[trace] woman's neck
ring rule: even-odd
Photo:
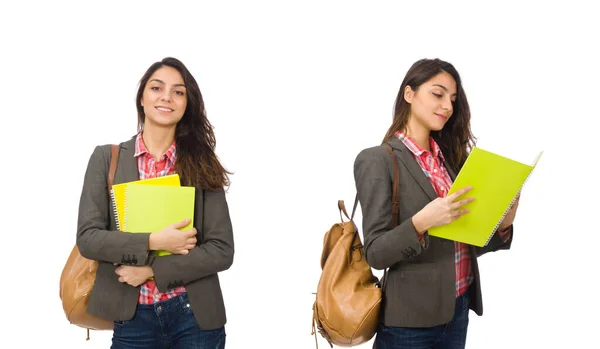
[[[415,119],[410,117],[406,130],[406,136],[410,137],[415,143],[425,150],[431,151],[429,137],[430,139],[430,130],[425,127],[417,122],[410,122]]]
[[[169,148],[172,144],[175,138],[175,127],[166,128],[153,126],[152,124],[145,124],[143,131],[142,136],[144,144],[150,153],[156,159],[160,158]]]

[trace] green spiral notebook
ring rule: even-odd
[[[467,186],[472,186],[471,190],[459,199],[466,197],[475,197],[474,201],[464,206],[471,211],[449,224],[432,228],[428,230],[429,235],[482,247],[488,244],[496,230],[521,191],[525,183],[532,173],[544,151],[539,153],[532,165],[528,165],[483,149],[474,147],[471,152],[448,193],[449,194]]]
[[[185,186],[153,185],[149,185],[130,183],[125,190],[124,213],[123,231],[133,233],[142,232],[146,233],[151,232],[158,232],[167,226],[184,220],[189,218],[191,222],[180,230],[188,230],[193,227],[194,219],[195,187]],[[166,251],[157,251],[158,257],[171,254]]]
[[[163,185],[180,186],[180,178],[178,174],[173,174],[160,177],[156,177],[152,178],[121,183],[113,185],[111,191],[111,201],[116,223],[117,229],[123,232],[122,223],[124,220],[124,209],[125,193],[127,186],[133,183],[135,184],[154,185]]]

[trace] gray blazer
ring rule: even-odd
[[[196,188],[194,223],[197,232],[198,244],[188,255],[174,255],[154,257],[148,253],[149,233],[125,233],[117,230],[114,216],[107,191],[107,176],[111,155],[110,144],[96,147],[90,158],[85,175],[80,201],[76,242],[81,254],[86,258],[99,261],[95,282],[88,305],[88,312],[106,319],[122,321],[131,319],[136,309],[139,289],[118,281],[113,263],[142,266],[151,264],[157,288],[162,292],[182,285],[186,287],[190,304],[200,328],[208,330],[222,327],[226,322],[225,307],[217,273],[226,270],[233,264],[234,245],[231,221],[224,191],[213,192]],[[120,144],[120,153],[113,184],[139,180],[137,160],[134,156],[135,138]]]
[[[424,174],[413,155],[400,140],[392,140],[388,142],[394,151],[400,172],[399,200],[400,204],[398,226],[392,230],[392,184],[394,169],[391,157],[382,145],[362,150],[356,158],[354,165],[355,182],[362,211],[362,221],[366,259],[373,268],[381,270],[389,267],[384,296],[384,308],[382,320],[386,326],[407,327],[431,327],[449,322],[454,314],[456,294],[455,281],[455,249],[453,241],[425,235],[424,248],[419,242],[411,218],[420,210],[437,196],[432,185]],[[510,248],[512,237],[506,245],[496,232],[488,245],[482,248],[471,246],[470,251],[474,281],[469,290],[471,302],[470,308],[481,316],[483,312],[477,257],[487,252]],[[456,172],[446,163],[445,165],[453,180],[456,176]]]

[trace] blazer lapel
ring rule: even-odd
[[[135,181],[139,179],[139,176],[137,160],[134,156],[135,148],[135,136],[133,138],[127,141],[120,144],[120,152],[117,171],[120,175],[120,183]]]
[[[427,178],[423,172],[423,171],[414,158],[413,155],[399,139],[395,139],[387,142],[393,149],[398,151],[394,153],[400,156],[397,156],[408,170],[414,179],[420,186],[429,197],[432,201],[438,197],[431,183]]]

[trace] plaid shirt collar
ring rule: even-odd
[[[396,131],[395,135],[398,139],[402,141],[405,146],[416,156],[420,157],[424,153],[428,151],[420,147],[414,140],[407,136],[401,131]],[[437,143],[433,138],[434,137],[429,137],[431,152],[434,158],[438,158],[442,164],[445,160],[445,159],[440,147]]]
[[[136,135],[135,146],[135,150],[134,157],[138,157],[142,155],[149,154],[149,152],[144,143],[142,136],[144,130],[142,130]],[[160,161],[167,159],[171,162],[175,162],[176,152],[176,142],[174,141],[164,154],[160,157]]]

